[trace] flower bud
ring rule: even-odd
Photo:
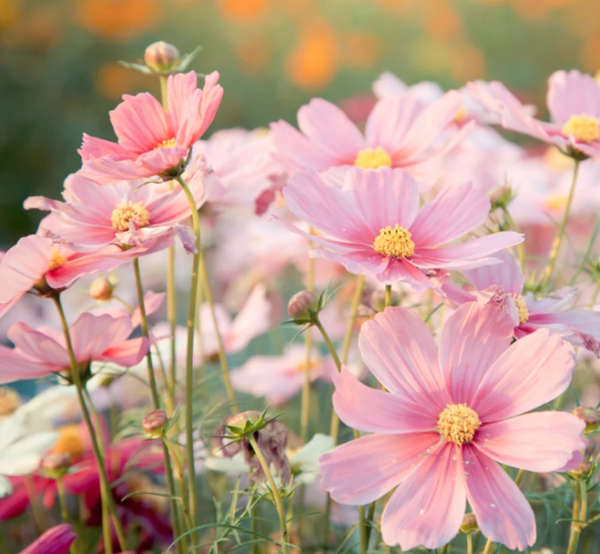
[[[100,301],[109,301],[111,300],[114,288],[113,285],[108,278],[104,276],[98,277],[92,282],[88,291],[89,296],[94,299]]]
[[[162,72],[171,70],[180,57],[180,53],[176,47],[168,43],[161,41],[152,44],[146,48],[144,59],[147,66],[155,72]]]
[[[575,477],[573,478],[580,479],[589,476],[591,472],[592,468],[591,464],[587,461],[584,460],[577,468],[572,470],[568,472],[570,476]]]
[[[460,532],[465,533],[469,533],[477,530],[478,526],[475,514],[471,513],[466,513],[463,519],[463,521],[460,527]]]
[[[579,406],[573,410],[573,415],[582,421],[587,425],[583,431],[589,433],[597,430],[600,426],[600,410],[598,409],[581,406]]]
[[[168,421],[168,416],[164,410],[155,410],[148,413],[142,420],[142,429],[149,438],[157,438],[161,436]]]
[[[377,312],[382,312],[385,308],[385,300],[386,292],[380,289],[373,291],[371,298],[371,302],[373,307]],[[392,291],[391,296],[391,306],[397,305],[399,300],[398,294],[394,291]]]
[[[506,209],[510,204],[514,200],[515,196],[513,189],[507,184],[496,187],[489,192],[489,195],[492,206],[491,207],[491,211],[494,211],[496,209]]]
[[[301,323],[305,323],[310,321],[314,318],[314,314],[319,312],[319,300],[317,296],[313,291],[304,290],[295,294],[290,300],[288,304],[288,313],[294,320]]]
[[[41,466],[44,475],[50,478],[58,479],[67,473],[70,465],[70,455],[67,453],[49,453],[42,459]]]

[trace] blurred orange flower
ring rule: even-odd
[[[224,17],[232,21],[241,22],[245,22],[250,21],[254,22],[261,17],[268,11],[269,5],[269,0],[216,0],[217,4],[221,11]]]
[[[374,33],[360,31],[356,31],[346,35],[343,47],[343,51],[344,61],[347,65],[362,69],[370,68],[374,65],[382,49],[381,39]]]
[[[459,13],[449,0],[434,0],[422,4],[424,15],[424,27],[426,32],[434,37],[444,39],[452,39],[457,37],[462,31],[462,24]]]
[[[0,0],[0,28],[7,28],[12,26],[16,23],[19,18],[20,14],[20,9],[16,0]]]
[[[111,99],[120,99],[123,94],[128,93],[135,93],[147,89],[149,84],[149,78],[138,72],[122,66],[117,63],[105,63],[98,68],[95,75],[95,89],[104,96]]]
[[[159,22],[162,11],[159,0],[76,0],[75,5],[75,21],[90,32],[110,41],[127,41],[156,26]]]
[[[337,71],[339,50],[338,40],[331,26],[324,19],[316,22],[301,31],[299,44],[289,55],[286,61],[286,72],[290,80],[299,87],[307,89],[317,89],[322,88],[329,84],[335,76]]]

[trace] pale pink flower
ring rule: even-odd
[[[379,281],[386,283],[405,281],[420,289],[433,286],[426,275],[427,271],[440,268],[461,270],[497,262],[490,255],[523,241],[522,235],[511,232],[496,233],[451,246],[442,247],[474,230],[486,221],[491,206],[488,197],[471,183],[446,187],[437,197],[419,209],[418,184],[406,171],[383,167],[375,171],[355,168],[348,171],[341,189],[326,181],[313,171],[294,175],[284,190],[286,203],[291,212],[321,233],[332,238],[313,237],[288,224],[288,228],[326,247],[312,253],[342,263],[350,273],[375,275]]]
[[[117,246],[105,248],[95,253],[76,252],[66,245],[54,242],[50,239],[36,235],[30,235],[19,240],[17,244],[5,253],[0,263],[0,316],[4,315],[24,294],[30,291],[42,295],[59,291],[69,286],[80,277],[98,271],[108,271],[125,262],[125,258],[117,258],[121,251]]]
[[[469,89],[474,99],[500,118],[500,124],[505,128],[534,137],[563,149],[590,156],[600,156],[600,87],[592,76],[574,70],[569,72],[557,71],[550,76],[547,100],[547,105],[552,122],[544,122],[534,118],[530,111],[501,83],[496,81],[488,83],[482,82],[469,83]]]
[[[509,314],[514,326],[514,336],[520,339],[542,328],[546,328],[553,333],[557,333],[570,342],[578,345],[585,344],[584,337],[600,341],[600,313],[586,309],[566,309],[574,304],[578,291],[572,287],[566,287],[555,292],[541,296],[528,292],[524,293],[524,276],[518,260],[507,252],[502,252],[498,254],[504,263],[465,271],[462,273],[474,288],[462,288],[449,281],[442,286],[442,290],[453,304],[476,301],[482,304],[492,303]]]
[[[85,373],[89,371],[89,367],[92,362],[105,362],[124,367],[130,367],[140,362],[148,349],[148,340],[143,337],[128,339],[133,330],[130,317],[114,318],[108,314],[97,316],[84,312],[70,328],[70,335],[76,361],[81,371]],[[17,322],[9,329],[8,338],[16,345],[14,349],[0,345],[2,364],[0,368],[0,383],[8,383],[23,379],[34,379],[60,373],[69,378],[71,363],[63,332],[50,328],[42,328],[35,330],[25,323]]]
[[[223,94],[223,88],[218,84],[219,74],[214,72],[206,76],[204,89],[197,88],[197,76],[195,72],[169,76],[167,84],[168,113],[165,112],[160,102],[148,93],[141,93],[135,96],[123,95],[123,102],[110,112],[110,119],[118,139],[117,143],[84,135],[82,147],[79,151],[84,165],[79,173],[84,177],[103,185],[122,180],[132,180],[156,176],[167,177],[180,174],[190,148],[202,135],[213,121]]]
[[[356,166],[364,168],[376,168],[382,166],[412,168],[448,151],[462,139],[463,132],[441,145],[438,140],[459,113],[462,103],[461,94],[451,90],[429,106],[406,93],[379,100],[368,118],[364,136],[339,107],[317,97],[298,111],[299,131],[283,120],[271,124],[273,138],[282,162],[291,170],[313,169],[319,172],[341,166]]]
[[[321,457],[321,482],[336,502],[365,506],[398,486],[387,503],[381,521],[383,542],[406,550],[422,545],[431,550],[447,543],[459,532],[468,499],[484,537],[520,551],[536,542],[535,516],[525,497],[499,463],[536,472],[554,471],[578,464],[585,444],[582,433],[584,424],[571,414],[552,411],[525,414],[566,391],[575,365],[573,347],[543,328],[509,347],[513,333],[512,321],[499,311],[470,304],[462,307],[448,319],[441,333],[439,352],[425,323],[409,309],[390,307],[363,325],[358,343],[365,363],[389,393],[367,387],[352,377],[346,368],[335,378],[334,409],[346,425],[370,434],[343,445]]]
[[[180,236],[185,247],[187,235],[191,235],[193,243],[193,232],[189,226],[182,224],[191,217],[190,205],[182,188],[177,184],[169,189],[160,184],[149,183],[145,184],[124,181],[102,186],[83,177],[77,173],[67,178],[63,195],[65,202],[57,201],[43,197],[29,197],[24,204],[24,208],[51,211],[60,222],[51,229],[46,229],[42,221],[42,232],[50,233],[78,250],[96,250],[110,244],[121,246],[130,258],[171,246],[175,236]],[[196,172],[187,184],[192,192],[197,208],[201,207],[207,196],[201,172]]]
[[[44,533],[35,541],[29,546],[20,552],[20,554],[68,554],[71,544],[76,540],[76,534],[72,532],[72,527],[68,524],[62,524],[53,527]]]

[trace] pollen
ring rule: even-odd
[[[376,169],[382,166],[392,167],[392,160],[390,155],[387,151],[380,147],[376,148],[369,148],[359,151],[356,157],[354,164],[357,167],[365,169]]]
[[[148,225],[150,221],[150,213],[143,207],[141,202],[133,203],[131,200],[123,203],[119,203],[112,213],[111,217],[112,227],[119,231],[128,231],[130,221],[134,219],[138,228],[142,228]]]
[[[176,139],[174,138],[170,138],[172,139],[166,139],[161,142],[162,143],[157,144],[156,148],[173,148],[175,145]]]
[[[564,134],[573,136],[577,141],[585,143],[590,143],[600,139],[600,125],[598,119],[595,117],[582,114],[580,115],[572,115],[562,128]]]
[[[476,412],[465,404],[449,404],[440,414],[437,424],[437,429],[445,440],[449,442],[453,442],[459,446],[465,443],[470,443],[473,439],[477,430],[481,427],[481,422]]]
[[[0,417],[10,415],[14,413],[21,404],[21,399],[18,393],[14,390],[8,387],[0,387]]]
[[[529,311],[525,300],[523,296],[518,294],[511,294],[512,297],[516,305],[518,312],[520,325],[526,323],[529,319]]]
[[[54,250],[53,254],[49,262],[49,271],[53,271],[61,267],[67,263],[67,259],[60,254],[58,250]]]
[[[70,424],[62,427],[58,430],[59,434],[59,437],[52,450],[53,453],[58,454],[68,454],[70,462],[75,462],[82,458],[85,451],[85,445],[80,426],[76,424]]]
[[[374,250],[385,256],[396,258],[404,258],[412,256],[414,253],[415,245],[411,238],[411,233],[406,229],[396,224],[394,228],[388,226],[380,230],[380,234],[375,240],[373,244]]]

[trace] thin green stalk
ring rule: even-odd
[[[301,400],[300,434],[303,445],[308,440],[308,429],[310,410],[310,403],[311,385],[310,376],[312,359],[312,335],[309,328],[304,334],[305,340],[305,358],[304,379]],[[308,260],[307,279],[306,290],[314,291],[314,259],[309,256]],[[312,241],[309,244],[309,252],[312,248]],[[310,231],[312,235],[312,227]]]
[[[472,533],[467,533],[466,537],[467,545],[467,554],[473,554],[473,546]]]
[[[32,476],[28,474],[25,478],[25,482],[26,488],[32,509],[36,528],[39,534],[43,534],[46,528],[44,513],[39,501],[39,497],[36,492]]]
[[[8,546],[4,532],[4,531],[1,525],[0,526],[0,554],[11,554],[11,552]]]
[[[447,554],[449,550],[449,543],[448,543],[440,549],[440,554]]]
[[[385,307],[387,307],[391,305],[392,297],[392,285],[390,284],[386,284],[385,289]]]
[[[173,459],[177,468],[177,472],[181,483],[181,500],[184,517],[190,530],[193,526],[188,509],[189,502],[188,504],[184,471],[183,462],[180,458],[181,453],[177,445],[174,445],[168,438],[163,435],[162,438],[163,443],[173,455]]]
[[[268,464],[257,443],[255,438],[251,435],[249,437],[249,441],[258,460],[267,478],[275,503],[279,518],[282,537],[282,550],[283,554],[289,554],[288,540],[289,540],[287,525],[286,515],[279,490],[274,480]]]
[[[319,330],[324,340],[332,357],[338,371],[341,372],[342,367],[342,363],[330,338],[317,316],[315,323],[315,325]]]
[[[491,554],[494,543],[490,540],[489,539],[486,543],[485,547],[482,554]]]
[[[572,515],[572,519],[568,546],[566,554],[576,554],[579,543],[579,539],[582,532],[586,525],[587,511],[587,486],[584,479],[579,479],[576,485]]]
[[[93,452],[99,474],[101,489],[104,489],[104,494],[103,503],[107,503],[107,508],[112,518],[119,543],[122,551],[127,551],[128,547],[123,528],[117,513],[109,482],[103,457],[101,454],[96,435],[96,430],[93,425],[91,420],[90,415],[84,396],[84,388],[72,344],[69,329],[61,302],[58,295],[53,298],[58,310],[62,326],[69,355],[71,368],[71,377],[76,388],[78,398],[83,417],[90,434]]]
[[[525,243],[521,242],[516,246],[517,250],[518,259],[520,264],[523,271],[525,270],[526,254],[525,247]],[[520,233],[519,227],[513,218],[509,211],[507,207],[504,207],[502,211],[504,212],[505,217],[506,221],[511,229],[515,232]]]
[[[176,377],[177,360],[176,359],[176,337],[177,315],[176,311],[177,305],[176,299],[175,276],[175,251],[174,247],[170,247],[168,251],[167,295],[167,317],[171,336],[170,347],[170,377],[168,387],[171,403],[174,407],[175,403]]]
[[[551,249],[549,261],[544,274],[544,282],[546,286],[548,286],[558,258],[565,233],[569,217],[577,181],[580,160],[575,158],[574,163],[573,177],[568,197],[567,204],[564,211],[563,216],[558,229],[557,235],[554,241]]]
[[[189,484],[189,510],[192,524],[198,527],[197,510],[197,502],[193,428],[193,399],[194,381],[193,377],[194,361],[194,346],[199,270],[201,251],[200,226],[199,216],[192,193],[183,179],[179,176],[178,180],[187,198],[190,205],[194,232],[196,240],[196,253],[193,258],[192,279],[190,291],[188,319],[187,324],[188,329],[187,340],[185,395],[186,454]],[[197,540],[197,533],[192,533],[192,541],[196,546]]]
[[[57,490],[59,499],[61,517],[64,523],[70,524],[71,523],[68,511],[66,493],[62,476],[56,479]]]

